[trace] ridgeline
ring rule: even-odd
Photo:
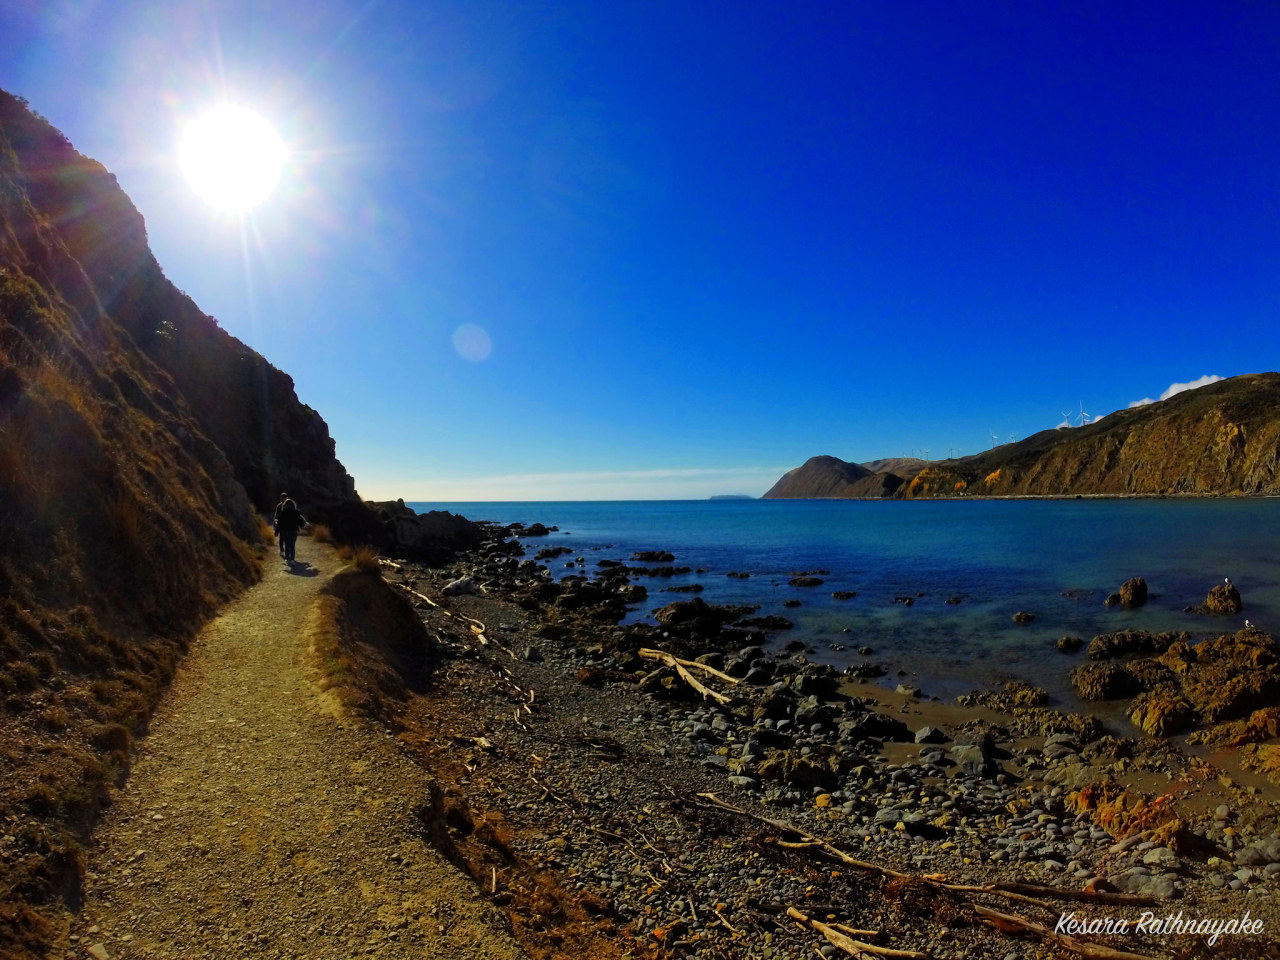
[[[852,465],[832,456],[817,456],[784,475],[763,497],[768,498],[940,498],[970,496],[1200,496],[1280,494],[1280,373],[1259,373],[1227,379],[1144,406],[1121,410],[1085,426],[1046,430],[1025,439],[964,458],[930,462],[906,459]]]

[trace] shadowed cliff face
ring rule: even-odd
[[[1280,373],[1264,373],[1235,377],[1141,407],[1120,411],[1085,427],[1047,431],[975,456],[929,464],[890,492],[812,492],[830,489],[849,489],[842,468],[852,466],[832,457],[815,458],[784,476],[766,497],[874,496],[891,495],[900,497],[1130,495],[1259,495],[1280,493]]]
[[[51,935],[48,909],[76,899],[83,862],[81,847],[98,808],[128,768],[131,738],[142,729],[196,628],[259,575],[254,546],[261,536],[255,510],[272,506],[283,488],[299,499],[310,518],[329,520],[338,533],[376,543],[382,527],[358,497],[319,415],[297,400],[291,379],[226,333],[167,281],[147,246],[142,218],[105,168],[77,154],[65,138],[18,99],[0,91],[0,816],[9,844],[0,863],[0,955],[41,956]]]
[[[56,130],[29,114],[12,98],[5,98],[0,114],[32,215],[43,222],[45,239],[61,250],[30,258],[26,272],[45,290],[56,292],[85,323],[110,322],[172,379],[204,434],[222,450],[253,504],[263,510],[274,505],[281,490],[286,490],[319,517],[357,502],[353,481],[336,459],[334,444],[320,415],[297,399],[292,379],[222,329],[167,280],[147,246],[144,221],[112,176],[98,164],[79,155]],[[36,231],[29,229],[18,235],[20,247],[30,252]]]

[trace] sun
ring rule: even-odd
[[[190,183],[200,197],[216,209],[228,213],[243,214],[262,203],[275,188],[288,155],[284,142],[271,124],[258,113],[240,106],[221,105],[191,121],[186,126],[179,149],[180,164]]]

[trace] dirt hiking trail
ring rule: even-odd
[[[499,913],[478,894],[470,881],[426,844],[417,811],[428,797],[429,780],[383,731],[343,717],[315,684],[306,628],[318,590],[342,566],[329,548],[304,538],[298,541],[298,566],[291,571],[271,553],[263,580],[211,622],[196,641],[141,746],[131,777],[100,825],[89,868],[83,912],[73,920],[66,949],[67,958],[351,958],[522,958]]]

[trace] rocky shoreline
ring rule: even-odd
[[[1231,745],[1198,756],[1163,738],[1110,736],[1094,716],[1048,710],[1043,692],[1020,683],[944,705],[905,685],[894,692],[809,661],[801,643],[772,658],[761,644],[771,623],[750,618],[753,611],[682,599],[656,611],[657,624],[618,625],[630,605],[646,601],[645,570],[680,560],[664,553],[601,560],[557,582],[525,553],[548,528],[488,527],[485,542],[443,570],[398,565],[386,574],[413,598],[439,645],[433,689],[405,709],[399,738],[444,784],[433,822],[455,820],[433,837],[503,905],[532,955],[807,958],[841,949],[786,913],[790,907],[817,921],[880,931],[874,944],[938,957],[1048,958],[1079,947],[1060,940],[1081,917],[1127,922],[1124,933],[1075,937],[1149,957],[1275,956],[1280,945],[1280,839],[1274,786],[1238,764]],[[1261,931],[1217,937],[1136,926],[1143,917],[1227,922],[1246,913]],[[983,918],[990,909],[1044,925],[1045,932],[1014,936],[1018,920]],[[1258,630],[1236,641],[1265,654],[1276,642]],[[1030,894],[985,889],[1013,882]]]

